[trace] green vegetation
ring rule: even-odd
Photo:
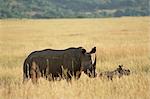
[[[149,10],[148,0],[0,0],[0,18],[83,18],[87,17],[85,18],[107,17],[111,17],[130,16],[148,16],[149,14],[148,8]]]

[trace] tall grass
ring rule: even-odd
[[[149,17],[124,17],[122,18],[94,19],[68,19],[46,20],[25,20],[27,19],[19,20],[0,20],[0,99],[47,99],[51,98],[56,99],[115,99],[150,99],[150,58],[149,41],[150,43],[149,34]],[[108,81],[107,79],[102,79],[98,78],[92,79],[88,78],[84,73],[78,81],[74,80],[73,79],[71,83],[67,83],[65,80],[53,82],[46,81],[45,79],[41,78],[38,85],[33,85],[30,80],[26,85],[22,85],[22,67],[24,59],[26,58],[28,54],[35,50],[40,50],[45,48],[64,49],[73,46],[77,47],[82,46],[88,50],[86,51],[90,51],[93,46],[97,46],[97,72],[101,71],[112,70],[116,68],[119,64],[123,64],[127,68],[131,69],[131,75],[120,79],[117,78],[112,81]]]

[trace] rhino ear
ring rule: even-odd
[[[124,65],[119,65],[119,68],[122,68],[123,66]]]
[[[86,50],[84,49],[82,49],[82,53],[85,54],[86,52]]]
[[[92,48],[92,50],[88,53],[92,54],[96,52],[96,47]]]

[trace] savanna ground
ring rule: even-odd
[[[149,17],[124,17],[122,18],[117,18],[95,19],[61,19],[53,20],[55,19],[47,20],[26,20],[28,19],[18,20],[13,19],[11,20],[0,20],[0,99],[150,99],[150,53],[149,35],[150,31],[149,27],[150,23]],[[102,79],[98,78],[92,79],[83,74],[79,80],[73,80],[71,84],[66,82],[65,80],[53,82],[49,82],[41,78],[38,85],[33,85],[30,80],[26,85],[22,85],[22,67],[24,60],[27,56],[27,55],[33,51],[47,48],[60,49],[64,49],[70,47],[76,47],[81,46],[90,51],[93,46],[97,46],[97,71],[102,72],[100,71],[112,70],[116,68],[119,64],[123,64],[127,68],[131,69],[131,75],[127,77],[122,77],[121,79],[117,79],[117,78],[112,81],[108,81],[107,79]]]

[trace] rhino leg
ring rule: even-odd
[[[36,71],[36,80],[38,80],[41,76],[42,75],[40,71],[39,66],[37,66]]]
[[[34,85],[37,81],[36,80],[36,74],[35,70],[31,69],[33,70],[30,71],[31,79]]]
[[[80,70],[79,72],[78,70],[75,74],[75,79],[79,80],[78,79],[80,78],[81,74]]]
[[[31,79],[34,84],[37,83],[38,78],[40,77],[40,73],[38,67],[38,65],[34,62],[32,62],[31,70],[30,71],[30,75]]]
[[[65,77],[66,81],[69,82],[71,81],[72,77],[72,75],[70,71],[67,71],[67,75]]]

